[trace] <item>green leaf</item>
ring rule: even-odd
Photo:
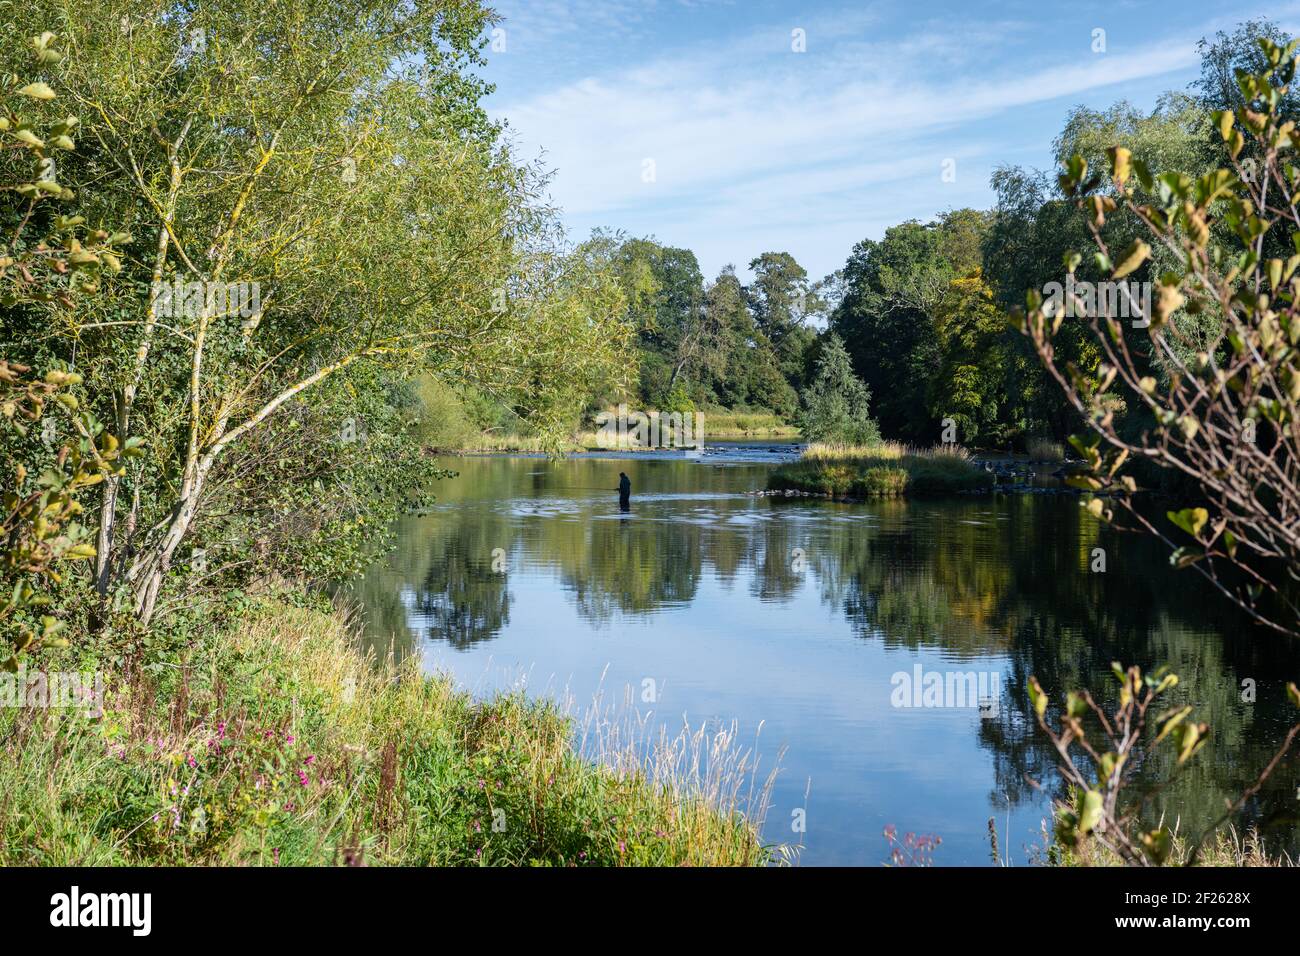
[[[1223,541],[1227,552],[1230,558],[1234,558],[1238,544],[1238,540],[1232,532],[1225,530],[1223,534]]]
[[[1066,700],[1066,711],[1069,717],[1078,718],[1084,716],[1088,709],[1087,704],[1083,696],[1079,692],[1072,691],[1067,693]]]
[[[1154,743],[1158,743],[1171,733],[1192,711],[1193,707],[1189,705],[1168,712],[1157,719],[1157,725],[1159,730]]]
[[[1181,764],[1198,751],[1204,744],[1209,730],[1208,725],[1181,722],[1174,731],[1174,737],[1177,742],[1179,749],[1178,763]]]
[[[1112,275],[1112,279],[1117,280],[1131,273],[1142,265],[1150,255],[1150,247],[1140,239],[1134,241],[1123,259]]]
[[[1099,763],[1098,772],[1099,783],[1103,785],[1109,780],[1119,763],[1118,753],[1108,752],[1101,756]]]
[[[1176,512],[1172,511],[1167,512],[1167,516],[1171,522],[1195,538],[1208,520],[1208,511],[1203,508],[1184,509]]]
[[[1085,834],[1090,834],[1101,823],[1103,812],[1103,802],[1102,795],[1097,789],[1089,789],[1084,793],[1083,804],[1079,819],[1079,831]]]
[[[1028,683],[1028,693],[1036,715],[1041,719],[1044,715],[1049,699],[1041,687],[1036,678],[1031,676]]]
[[[1130,173],[1131,151],[1123,146],[1114,146],[1107,150],[1112,166],[1112,173],[1115,180],[1122,186],[1127,180]]]
[[[1158,864],[1163,864],[1170,854],[1172,847],[1172,832],[1167,828],[1161,827],[1148,833],[1141,834],[1140,839],[1144,851],[1152,861]]]

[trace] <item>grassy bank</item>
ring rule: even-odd
[[[866,447],[813,444],[808,447],[799,460],[776,469],[769,478],[769,490],[789,490],[840,497],[863,498],[938,495],[987,489],[993,484],[992,476],[972,463],[964,449],[941,447],[923,450],[892,443]]]
[[[1194,841],[1185,834],[1175,833],[1166,867],[1266,868],[1295,867],[1300,863],[1284,851],[1272,852],[1265,845],[1258,831],[1251,828],[1242,833],[1230,824],[1207,836],[1192,861]],[[1084,853],[1062,847],[1044,833],[1044,850],[1032,853],[1030,862],[1049,866],[1072,867],[1121,867],[1125,865],[1121,857],[1098,844],[1092,845]]]
[[[586,761],[573,749],[574,724],[550,705],[531,703],[516,695],[478,703],[443,679],[423,677],[415,664],[377,669],[358,653],[336,615],[265,601],[252,606],[230,627],[163,666],[107,672],[104,716],[98,720],[73,709],[0,708],[0,865],[69,865],[215,864],[310,865],[345,863],[426,865],[754,865],[770,858],[738,811],[750,765],[725,734],[688,734],[655,750],[650,764],[615,746],[608,767]],[[681,771],[696,764],[694,750],[712,770],[702,777]]]
[[[442,432],[432,444],[438,451],[475,453],[496,452],[541,453],[551,451],[570,453],[601,450],[598,432],[594,429],[577,431],[564,438],[557,447],[547,445],[539,436],[503,430],[474,431],[458,429]],[[799,438],[799,429],[770,412],[747,412],[727,410],[702,410],[705,441],[740,440],[745,439],[795,441]]]
[[[798,427],[788,423],[775,414],[766,412],[746,412],[726,410],[707,410],[703,411],[706,437],[712,439],[777,439],[796,440],[801,436]]]

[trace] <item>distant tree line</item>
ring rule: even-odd
[[[856,245],[841,270],[815,281],[789,252],[765,252],[747,263],[753,281],[743,282],[731,264],[707,281],[693,252],[647,239],[600,231],[590,242],[613,267],[626,296],[629,322],[635,329],[637,397],[644,405],[672,410],[711,405],[773,412],[827,437],[874,433],[861,421],[840,429],[816,422],[816,408],[869,408],[882,438],[929,445],[940,439],[945,419],[955,424],[958,440],[970,446],[1023,449],[1037,437],[1061,442],[1081,425],[1077,413],[1050,381],[1030,342],[1006,321],[1008,311],[1025,303],[1025,293],[1065,279],[1070,251],[1086,252],[1075,277],[1084,282],[1107,279],[1086,254],[1095,251],[1084,212],[1063,192],[1054,172],[1003,165],[990,179],[996,198],[991,210],[955,209],[927,223],[910,219]],[[1257,38],[1288,39],[1269,21],[1251,21],[1201,41],[1201,74],[1187,91],[1165,93],[1149,113],[1123,101],[1101,111],[1079,106],[1071,110],[1053,148],[1061,165],[1077,152],[1102,169],[1107,148],[1120,143],[1154,170],[1176,170],[1194,179],[1218,166],[1222,144],[1211,113],[1242,105],[1234,71],[1264,67]],[[1100,350],[1081,321],[1062,331],[1055,343],[1058,357],[1090,372],[1100,362]],[[836,348],[825,349],[831,332],[848,352],[858,384],[833,375],[842,385],[829,405],[826,385],[812,391],[824,356],[834,366]],[[1103,234],[1111,246],[1124,249],[1143,229],[1135,217],[1120,210],[1106,220]],[[1127,279],[1151,282],[1172,265],[1170,252],[1159,252]],[[1140,409],[1126,416],[1125,431],[1136,433],[1149,424]],[[1214,335],[1213,320],[1205,318],[1204,337]],[[1282,110],[1295,112],[1292,92]]]

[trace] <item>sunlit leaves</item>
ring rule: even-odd
[[[1201,530],[1209,520],[1209,511],[1204,508],[1198,507],[1167,512],[1168,519],[1175,525],[1194,537],[1199,536]]]
[[[1031,677],[1028,683],[1028,692],[1032,706],[1037,717],[1041,719],[1044,716],[1049,699],[1036,678]]]
[[[1149,258],[1151,252],[1150,245],[1139,239],[1134,241],[1112,274],[1112,279],[1117,280],[1127,276],[1138,268]]]

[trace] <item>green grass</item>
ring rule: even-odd
[[[712,439],[767,438],[798,439],[799,428],[786,422],[776,414],[768,412],[749,412],[720,409],[713,410],[703,409],[705,437]]]
[[[557,443],[548,443],[540,436],[498,432],[484,432],[468,436],[455,446],[439,446],[434,450],[467,453],[507,453],[511,452],[532,453],[574,453],[588,450],[589,445],[583,440],[589,438],[591,447],[595,446],[595,431],[585,435],[572,436]]]
[[[556,451],[566,453],[601,450],[598,432],[594,429],[576,431],[563,439],[556,445],[548,445],[537,435],[493,431],[469,432],[447,428],[440,433],[445,438],[427,443],[436,450],[474,453],[501,452],[543,453]],[[773,413],[703,409],[705,440],[766,439],[798,440],[800,430]]]
[[[581,727],[551,704],[531,702],[516,694],[478,702],[443,678],[422,676],[415,663],[377,668],[359,654],[338,616],[268,601],[173,662],[108,675],[105,714],[98,720],[71,709],[0,708],[0,865],[324,865],[340,863],[438,865],[757,865],[773,860],[756,835],[772,780],[758,781],[750,753],[735,746],[734,734],[698,730],[648,742],[621,735],[605,715],[589,715]],[[598,761],[583,760],[573,741],[578,732],[601,744]]]
[[[923,450],[892,443],[883,443],[877,446],[809,445],[799,460],[776,469],[769,477],[768,489],[779,491],[790,490],[841,497],[864,498],[943,495],[992,487],[993,477],[971,463],[968,453],[963,449],[944,446]]]
[[[1200,867],[1233,868],[1295,867],[1300,863],[1284,851],[1273,853],[1265,845],[1258,831],[1252,827],[1243,833],[1230,825],[1221,828],[1206,837],[1192,865],[1190,856],[1195,842],[1185,834],[1179,833],[1175,823],[1171,853],[1164,866],[1181,867],[1193,865]],[[1044,828],[1042,848],[1032,848],[1031,862],[1063,867],[1119,867],[1124,865],[1123,859],[1094,840],[1075,849],[1061,847]]]

